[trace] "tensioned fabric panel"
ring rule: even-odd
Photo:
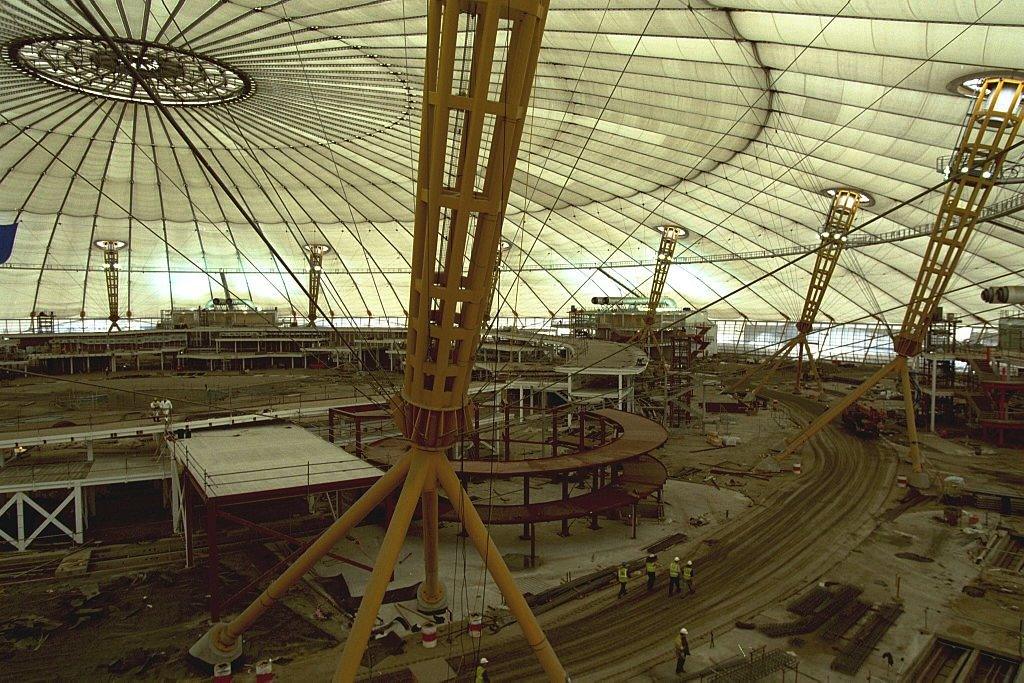
[[[723,260],[714,256],[813,245],[828,201],[822,190],[846,184],[868,191],[876,201],[860,211],[861,224],[942,180],[936,163],[955,143],[969,100],[947,86],[977,72],[1008,71],[1024,66],[1023,15],[1016,0],[971,0],[925,3],[902,0],[694,0],[684,3],[559,0],[551,10],[503,233],[511,243],[495,304],[503,315],[548,316],[589,304],[590,296],[647,292],[662,223],[686,226],[664,296],[722,317],[789,319],[799,316],[813,257],[773,274],[783,258]],[[44,37],[96,34],[68,0],[9,0],[0,5],[0,223],[22,222],[13,256],[0,270],[0,317],[24,317],[34,311],[105,317],[107,305],[97,239],[122,239],[130,245],[122,254],[121,308],[144,318],[172,306],[197,306],[222,292],[221,272],[235,295],[287,312],[305,310],[301,290],[287,274],[284,263],[305,281],[304,244],[327,243],[323,307],[340,315],[401,315],[406,305],[425,34],[423,3],[292,0],[262,6],[259,0],[196,0],[162,3],[99,0],[89,5],[112,35],[158,43],[216,60],[251,80],[252,92],[238,100],[208,106],[172,107],[172,114],[284,258],[280,264],[155,107],[69,90],[20,70],[12,46]],[[918,238],[847,250],[823,304],[823,317],[841,321],[877,317],[900,321],[926,241]],[[945,307],[978,323],[999,315],[977,297],[980,285],[1016,283],[1023,266],[1024,222],[1012,215],[981,227],[951,286]],[[864,229],[874,236],[929,224],[940,200],[934,191]],[[1015,185],[994,192],[992,203],[1017,198]],[[152,70],[168,68],[142,51],[139,63]],[[724,301],[715,300],[757,279],[757,283]],[[54,59],[73,58],[69,42]]]

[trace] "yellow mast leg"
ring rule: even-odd
[[[228,622],[216,624],[207,635],[214,652],[230,653],[236,648],[240,637],[253,623],[269,609],[309,571],[320,560],[396,488],[401,484],[409,467],[409,458],[407,453],[332,524],[274,581],[241,613]]]
[[[1013,147],[1024,117],[1024,81],[1010,78],[989,78],[982,83],[950,162],[952,177],[945,190],[900,331],[895,338],[896,358],[853,391],[849,396],[816,420],[792,441],[780,457],[792,453],[822,429],[846,407],[861,396],[884,376],[894,371],[908,374],[908,359],[920,354],[924,337],[995,184],[1000,177],[1007,152]],[[917,443],[916,426],[913,421],[913,404],[909,392],[909,375],[903,375],[908,436],[915,468],[910,484],[922,488],[929,485]]]
[[[439,481],[453,505],[470,539],[502,594],[512,614],[519,624],[528,643],[534,652],[550,681],[557,683],[567,680],[566,673],[534,615],[519,590],[499,550],[494,543],[478,512],[463,489],[449,461],[438,462],[437,472]]]
[[[835,190],[820,236],[823,243],[817,251],[815,263],[809,283],[800,319],[797,323],[797,334],[766,363],[765,375],[752,393],[756,393],[774,374],[780,363],[779,356],[785,357],[795,346],[799,345],[799,356],[796,366],[796,391],[800,390],[804,348],[807,347],[809,363],[813,362],[806,340],[807,335],[811,333],[816,316],[819,311],[839,258],[845,246],[861,201],[861,193],[848,187]],[[753,377],[761,368],[755,368],[747,373],[731,387],[730,391],[735,391]]]
[[[364,590],[359,609],[349,631],[333,681],[343,683],[354,681],[360,667],[362,658],[367,646],[370,634],[384,597],[413,515],[422,492],[425,479],[432,474],[434,466],[433,459],[414,447],[410,453],[410,467],[389,525],[375,560],[372,574]]]

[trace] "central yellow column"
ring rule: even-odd
[[[429,614],[443,612],[448,605],[443,585],[440,583],[438,571],[438,502],[436,473],[432,471],[426,477],[421,498],[424,563],[425,575],[417,594],[417,607],[420,612]]]

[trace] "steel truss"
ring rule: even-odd
[[[216,625],[209,638],[216,649],[231,653],[243,632],[393,490],[402,488],[358,611],[349,633],[333,680],[354,681],[417,503],[421,501],[425,574],[418,598],[421,606],[445,607],[444,590],[438,579],[437,554],[438,526],[437,487],[443,488],[550,680],[566,681],[565,672],[444,453],[473,419],[468,390],[475,353],[491,299],[502,224],[527,111],[549,0],[429,0],[427,18],[427,40],[405,376],[402,393],[391,402],[397,425],[412,443],[410,450],[242,613],[230,622]],[[507,41],[503,60],[495,56],[499,30]],[[471,60],[463,60],[461,41],[470,42]],[[466,80],[455,84],[457,58]]]
[[[790,351],[798,349],[798,358],[796,366],[796,392],[800,391],[803,372],[803,359],[806,351],[809,367],[818,384],[819,394],[823,393],[822,384],[807,337],[810,333],[840,256],[848,240],[860,202],[861,193],[853,189],[842,188],[836,190],[821,233],[822,244],[818,251],[800,319],[797,323],[797,335],[785,343],[766,361],[752,368],[730,387],[729,391],[737,391],[761,375],[750,393],[754,395],[770,380],[782,361],[789,357]]]
[[[894,340],[895,358],[877,371],[847,396],[826,411],[790,442],[779,458],[790,456],[881,380],[895,374],[900,377],[906,414],[909,455],[913,467],[915,486],[927,486],[928,482],[918,442],[908,360],[920,353],[925,335],[1001,171],[1007,153],[1014,144],[1024,118],[1024,80],[993,78],[985,81],[978,93],[953,156],[955,174],[947,186],[933,226],[923,260],[901,328]]]

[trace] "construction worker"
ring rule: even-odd
[[[653,590],[656,576],[657,560],[657,556],[652,553],[647,556],[645,564],[645,568],[647,579],[647,592]]]
[[[481,657],[475,672],[475,683],[489,683],[490,680],[486,668],[488,661],[486,657]]]
[[[159,404],[162,418],[165,422],[169,422],[173,405],[170,400],[165,398],[160,401]]]
[[[626,595],[626,587],[628,579],[628,563],[623,561],[618,569],[617,576],[620,588],[617,597],[617,599]]]
[[[680,629],[675,640],[676,666],[675,672],[677,675],[683,672],[686,658],[690,653],[688,642],[688,630],[684,627]]]
[[[692,560],[688,560],[682,571],[682,577],[686,584],[688,589],[688,593],[695,593],[693,586],[694,569]]]
[[[669,595],[670,597],[677,592],[681,593],[681,587],[680,583],[681,579],[681,566],[679,557],[674,557],[669,567]]]

